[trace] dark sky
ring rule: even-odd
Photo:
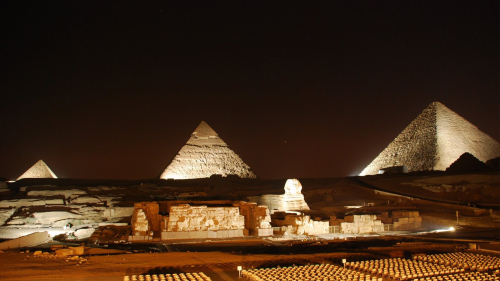
[[[43,159],[60,178],[144,179],[157,177],[187,140],[201,120],[205,120],[219,135],[261,178],[320,177],[347,176],[357,174],[367,165],[419,114],[433,101],[440,101],[495,139],[500,140],[499,44],[499,1],[400,1],[281,1],[270,4],[266,1],[83,1],[0,1],[0,8],[0,92],[2,96],[0,107],[0,176],[14,180],[38,160]]]

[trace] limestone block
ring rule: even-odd
[[[234,229],[243,229],[245,221],[243,216],[239,215],[239,209],[236,207],[217,207],[197,206],[190,206],[186,204],[172,207],[170,211],[170,217],[167,223],[167,231],[205,231],[209,230],[212,231]]]
[[[132,220],[133,233],[140,232],[148,231],[149,229],[149,222],[147,218],[146,219],[146,215],[142,209],[137,209],[134,213]]]
[[[71,204],[99,204],[103,202],[99,199],[99,198],[87,196],[80,196],[71,200]]]
[[[86,194],[86,191],[77,189],[67,189],[65,190],[32,190],[27,192],[28,197],[29,196],[36,196],[51,197],[55,196],[62,195],[66,198],[73,196]]]
[[[68,248],[69,249],[59,249],[55,251],[55,255],[57,256],[64,257],[72,255],[74,255],[74,251],[73,250]]]
[[[383,231],[383,225],[381,221],[377,219],[377,215],[355,215],[346,217],[346,221],[340,223],[342,233],[357,234],[377,232]]]
[[[74,255],[83,255],[84,253],[84,246],[80,246],[76,247],[68,247],[68,249],[72,250]]]
[[[272,236],[273,234],[273,229],[271,228],[267,228],[263,229],[258,229],[257,235],[260,236]]]

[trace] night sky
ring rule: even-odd
[[[15,179],[41,158],[60,178],[115,179],[145,179],[158,177],[200,122],[204,119],[260,178],[342,177],[358,174],[419,114],[433,101],[440,101],[498,141],[500,136],[499,53],[499,1],[400,1],[328,1],[147,1],[0,1],[0,92],[2,96],[0,104],[0,177]]]

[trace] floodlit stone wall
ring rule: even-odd
[[[329,221],[315,221],[311,219],[309,215],[300,215],[290,214],[285,216],[284,220],[274,220],[273,223],[281,228],[281,232],[285,235],[291,234],[300,235],[316,235],[325,234],[329,233]]]
[[[406,230],[413,230],[421,228],[422,220],[420,216],[418,211],[393,211],[392,213],[394,231],[395,230],[401,231]]]
[[[233,230],[244,229],[244,217],[240,215],[238,207],[218,207],[196,206],[191,206],[187,204],[171,207],[169,219],[167,227],[167,231],[204,231],[208,230],[212,231],[223,230]]]
[[[377,215],[354,215],[350,216],[345,216],[345,222],[340,222],[340,229],[341,233],[350,234],[361,234],[382,232],[384,231],[384,227],[381,221],[377,219]]]
[[[268,236],[273,235],[272,228],[270,223],[271,219],[268,207],[263,205],[258,205],[255,203],[240,202],[234,205],[240,209],[240,213],[245,217],[245,228],[250,232],[246,234],[261,236]]]
[[[143,202],[139,203],[134,203],[134,211],[132,217],[132,236],[154,236],[151,234],[157,232],[159,237],[160,226],[161,220],[162,222],[162,217],[159,213],[159,207],[158,203],[154,202],[146,203],[148,202]]]

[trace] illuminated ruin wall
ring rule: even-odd
[[[228,146],[208,124],[202,121],[193,133],[191,137],[174,158],[167,168],[163,172],[160,177],[162,179],[182,179],[207,178],[213,175],[219,175],[223,176],[236,175],[242,178],[256,178],[255,174],[251,171],[249,166],[232,150]]]
[[[52,234],[56,233],[60,234],[64,233],[71,234],[76,238],[81,239],[88,238],[96,225],[100,223],[118,223],[131,218],[134,207],[122,207],[118,205],[123,201],[122,194],[110,194],[114,192],[124,192],[124,188],[100,186],[96,187],[74,187],[66,189],[60,189],[55,186],[46,186],[35,186],[21,187],[20,192],[24,198],[17,198],[13,197],[0,201],[0,239],[13,239],[36,232],[48,231]],[[81,231],[88,228],[88,231]]]
[[[162,240],[173,239],[213,238],[219,238],[242,237],[245,224],[245,219],[239,212],[238,207],[218,207],[196,206],[191,206],[187,204],[183,204],[178,206],[172,206],[170,210],[170,214],[166,228],[162,230],[161,235]]]
[[[418,211],[393,211],[392,214],[393,223],[393,227],[395,231],[400,231],[420,229],[421,227],[422,222],[422,218],[420,216]]]
[[[236,207],[218,207],[196,206],[191,206],[187,204],[171,207],[170,214],[166,231],[200,231],[213,230],[211,231],[219,230],[242,229],[244,228],[244,217],[239,214],[239,209]]]
[[[283,220],[277,219],[273,220],[273,224],[280,228],[280,233],[284,235],[316,235],[325,234],[329,233],[329,221],[316,221],[311,219],[310,216],[306,215],[286,214]]]
[[[245,235],[265,236],[269,236],[273,235],[273,231],[270,223],[271,219],[269,210],[267,206],[259,205],[253,202],[240,202],[234,204],[239,208],[241,215],[245,216],[245,229],[249,231]]]
[[[362,234],[382,232],[384,231],[384,226],[380,220],[378,220],[376,215],[354,215],[350,216],[346,216],[345,221],[340,223],[340,229],[341,233],[350,234]]]
[[[379,170],[389,167],[406,166],[408,171],[445,170],[464,153],[468,152],[483,162],[500,156],[500,143],[481,131],[475,126],[439,102],[435,102],[430,105],[399,134],[360,174],[361,176],[378,174]]]
[[[160,229],[160,224],[162,220],[162,216],[159,213],[159,207],[158,203],[154,202],[145,203],[144,201],[140,203],[135,203],[131,222],[132,226],[132,235],[137,236],[146,236],[144,235],[152,236],[151,232],[155,233],[159,233]]]
[[[241,237],[245,235],[268,236],[273,234],[270,222],[269,209],[265,206],[259,206],[254,203],[242,202],[234,202],[232,207],[223,207],[193,206],[186,204],[174,205],[170,207],[169,216],[163,216],[159,215],[159,205],[155,202],[135,203],[132,221],[132,234],[128,238],[129,241],[138,241],[179,239],[223,238],[237,237]]]

